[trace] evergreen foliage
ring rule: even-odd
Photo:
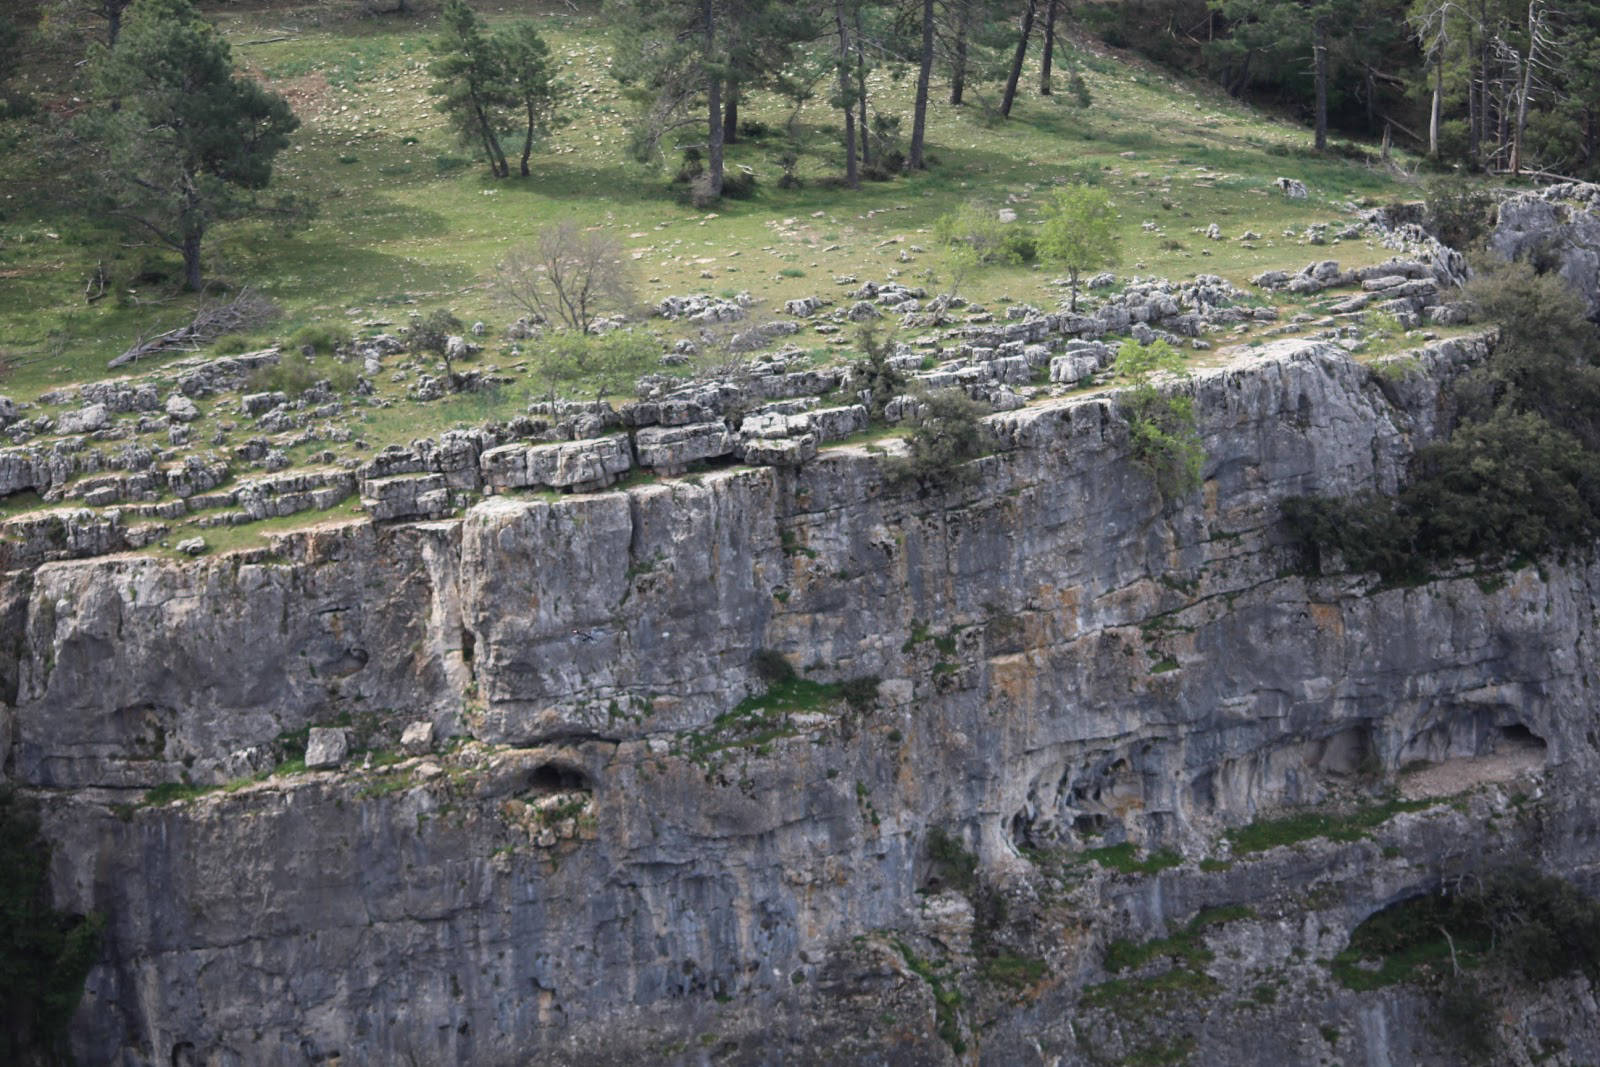
[[[48,849],[40,839],[38,818],[29,805],[9,787],[0,787],[0,1060],[12,1064],[50,1064],[66,1062],[65,1044],[68,1025],[81,997],[84,980],[99,954],[103,920],[100,916],[72,917],[53,910],[48,902]]]
[[[1460,422],[1448,439],[1423,448],[1414,460],[1407,484],[1394,499],[1370,492],[1347,498],[1306,497],[1287,501],[1283,513],[1314,570],[1321,571],[1329,551],[1337,551],[1351,570],[1376,572],[1391,581],[1422,578],[1432,563],[1458,557],[1500,559],[1531,556],[1589,544],[1600,531],[1600,342],[1582,304],[1556,275],[1538,275],[1529,264],[1511,264],[1485,269],[1468,289],[1480,315],[1499,324],[1499,340],[1486,366],[1465,377],[1455,390]]]
[[[969,462],[984,453],[984,433],[980,420],[986,409],[958,387],[927,392],[919,397],[915,427],[907,440],[907,454],[890,467],[893,480],[946,490],[959,487],[971,481],[977,473]]]
[[[90,64],[103,106],[85,115],[77,125],[78,138],[92,164],[93,196],[102,210],[182,253],[186,288],[200,289],[202,240],[212,221],[242,216],[258,205],[247,194],[267,187],[275,158],[300,124],[283,98],[235,72],[228,43],[187,0],[135,0],[115,49],[96,49]]]

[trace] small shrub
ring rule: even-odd
[[[1486,233],[1490,224],[1494,201],[1492,196],[1484,189],[1469,182],[1464,177],[1448,176],[1433,179],[1426,183],[1424,197],[1425,208],[1424,225],[1445,244],[1458,249],[1465,249],[1476,245]]]
[[[290,347],[297,350],[312,349],[314,354],[331,355],[340,349],[348,347],[353,341],[353,333],[347,325],[342,323],[319,322],[303,326],[294,332],[289,339]]]
[[[851,709],[858,713],[863,713],[875,707],[877,703],[880,680],[876,674],[849,679],[839,685],[840,695]]]
[[[1146,346],[1130,340],[1120,347],[1115,365],[1135,383],[1122,400],[1136,463],[1147,471],[1164,501],[1170,502],[1199,488],[1205,455],[1196,424],[1192,397],[1159,390],[1150,379],[1157,372],[1185,374],[1182,357],[1164,341],[1158,340]]]
[[[970,895],[977,887],[978,860],[975,854],[966,849],[960,839],[938,826],[930,828],[927,839],[927,854],[936,877],[944,884],[964,894]]]
[[[968,462],[984,453],[984,435],[980,420],[985,411],[984,407],[958,388],[930,391],[919,399],[920,410],[915,427],[906,441],[908,453],[890,466],[891,479],[899,483],[914,482],[925,487],[948,490],[964,484],[976,475]]]
[[[881,332],[876,324],[868,322],[857,330],[856,341],[862,355],[853,366],[853,379],[858,391],[864,394],[870,420],[881,421],[887,404],[906,388],[906,377],[890,362],[895,350],[894,335]]]
[[[753,197],[757,192],[758,180],[754,171],[737,167],[725,171],[721,196],[727,199],[743,200]]]
[[[312,386],[320,377],[311,361],[296,352],[290,352],[281,356],[279,362],[261,366],[252,371],[247,381],[246,390],[252,392],[282,392],[292,398],[297,397]]]

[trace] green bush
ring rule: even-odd
[[[913,482],[928,488],[951,489],[969,482],[976,474],[968,462],[984,453],[984,434],[980,420],[986,409],[957,387],[929,392],[920,397],[920,411],[914,429],[906,440],[907,454],[890,465],[891,480],[900,483]]]
[[[788,660],[779,652],[769,649],[759,649],[753,658],[753,666],[758,677],[769,686],[777,685],[794,680],[796,676],[795,670]]]
[[[840,694],[850,708],[858,714],[871,710],[877,703],[880,680],[876,674],[849,679],[839,685]]]
[[[50,908],[48,878],[49,848],[40,835],[39,821],[31,805],[8,787],[0,787],[0,1060],[12,1064],[65,1062],[68,1024],[78,1004],[88,972],[98,957],[104,923],[100,915],[70,916]]]
[[[1461,420],[1449,438],[1418,451],[1399,496],[1392,499],[1370,492],[1341,499],[1315,497],[1286,500],[1283,511],[1290,533],[1304,547],[1310,567],[1320,573],[1328,551],[1338,551],[1351,570],[1375,572],[1392,581],[1421,579],[1434,562],[1461,557],[1489,558],[1526,557],[1588,544],[1600,533],[1600,339],[1586,317],[1584,304],[1557,277],[1540,275],[1528,264],[1486,268],[1467,290],[1480,315],[1500,325],[1500,340],[1484,366],[1463,377],[1453,389]]]
[[[347,324],[334,322],[319,322],[302,326],[289,337],[289,347],[301,351],[309,347],[316,355],[332,355],[339,349],[349,346],[354,340],[353,334]]]
[[[1205,453],[1199,437],[1192,396],[1159,390],[1151,380],[1157,372],[1186,375],[1182,358],[1167,342],[1158,339],[1147,346],[1130,340],[1120,346],[1115,366],[1134,382],[1122,398],[1122,407],[1129,429],[1134,461],[1148,473],[1164,501],[1173,501],[1200,486]]]
[[[1424,198],[1426,227],[1447,245],[1459,249],[1466,249],[1475,245],[1482,239],[1490,226],[1495,200],[1485,189],[1458,175],[1436,177],[1425,184]]]
[[[967,850],[959,838],[938,826],[930,828],[927,839],[927,854],[936,877],[945,885],[961,893],[970,895],[978,886],[978,860],[976,855]]]
[[[857,391],[866,393],[869,418],[874,421],[882,421],[887,403],[903,392],[907,383],[906,376],[890,363],[895,347],[893,334],[881,333],[876,324],[868,322],[857,330],[856,343],[863,355],[853,365],[853,377]]]

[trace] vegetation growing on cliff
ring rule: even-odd
[[[1377,572],[1389,581],[1416,580],[1441,561],[1464,557],[1499,559],[1530,556],[1586,545],[1600,532],[1600,336],[1587,318],[1584,304],[1557,275],[1538,272],[1533,264],[1487,264],[1467,290],[1481,317],[1500,326],[1498,342],[1486,365],[1465,376],[1454,389],[1459,420],[1451,436],[1418,451],[1407,483],[1395,498],[1369,492],[1346,498],[1305,497],[1286,500],[1283,513],[1314,571],[1322,571],[1328,553],[1337,552],[1351,570]]]
[[[67,1063],[65,1044],[68,1026],[82,993],[84,980],[99,955],[103,919],[99,916],[71,916],[51,909],[48,882],[49,848],[41,838],[38,819],[28,802],[8,787],[0,787],[0,1060],[14,1065]]]
[[[1347,947],[1333,961],[1333,976],[1348,990],[1376,990],[1407,981],[1431,986],[1440,994],[1440,1033],[1479,1063],[1494,1057],[1498,1044],[1493,1021],[1500,994],[1515,986],[1531,986],[1580,973],[1592,983],[1600,980],[1600,904],[1563,879],[1524,869],[1503,869],[1457,877],[1433,892],[1411,898],[1371,915],[1353,931]]]
[[[1135,462],[1150,476],[1164,501],[1171,502],[1199,487],[1205,455],[1197,427],[1192,396],[1158,387],[1153,380],[1158,373],[1182,378],[1186,373],[1183,358],[1163,339],[1144,344],[1130,340],[1119,347],[1115,366],[1133,383],[1120,400],[1129,426]]]

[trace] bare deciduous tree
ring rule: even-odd
[[[629,308],[635,299],[634,273],[620,241],[609,232],[584,230],[568,220],[540,231],[530,245],[511,254],[498,268],[495,281],[501,299],[546,322],[561,323],[581,333],[590,333],[595,319],[604,311]]]

